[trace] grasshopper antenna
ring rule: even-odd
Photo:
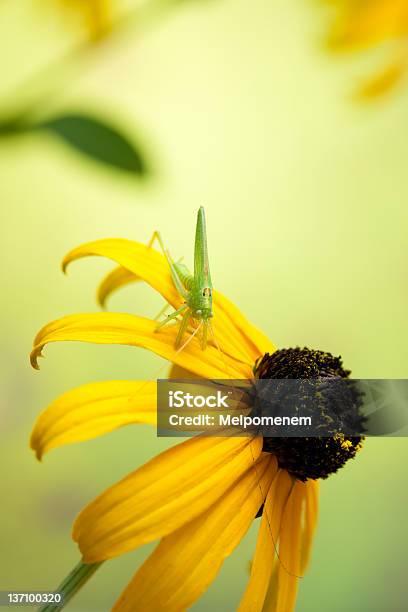
[[[175,355],[178,355],[181,351],[185,349],[185,348],[192,340],[197,333],[198,333],[202,326],[203,322],[201,321],[199,325],[194,331],[188,338],[180,348],[176,351]]]

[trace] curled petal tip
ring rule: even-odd
[[[61,269],[64,274],[67,274],[67,269],[69,262],[66,258],[64,258],[61,263]]]
[[[105,311],[107,310],[106,297],[108,296],[104,295],[103,295],[99,292],[98,291],[96,298],[97,303],[100,308]]]
[[[30,363],[34,370],[40,370],[40,368],[38,362],[38,358],[40,357],[44,357],[41,352],[41,348],[40,350],[34,348],[30,355]]]
[[[37,436],[35,433],[35,428],[31,435],[29,445],[31,450],[35,453],[36,457],[36,458],[40,463],[42,460],[43,454],[43,450],[40,445],[39,445]]]

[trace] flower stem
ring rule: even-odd
[[[54,603],[46,605],[40,608],[39,612],[56,612],[62,609],[71,599],[93,575],[103,562],[97,563],[86,564],[80,561],[62,582],[57,589],[56,592],[61,593],[63,597],[63,602],[60,604]]]

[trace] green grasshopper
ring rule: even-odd
[[[175,343],[175,349],[184,348],[188,341],[202,328],[201,347],[203,351],[207,348],[208,329],[212,329],[210,320],[213,316],[212,301],[212,285],[209,265],[204,207],[200,207],[198,211],[195,237],[194,258],[194,275],[191,274],[186,266],[179,262],[174,262],[164,244],[159,232],[154,232],[149,247],[157,239],[169,265],[175,287],[184,300],[183,306],[167,316],[165,320],[158,324],[156,331],[182,315],[182,319]],[[182,347],[182,341],[191,320],[199,322],[198,326],[187,342]]]

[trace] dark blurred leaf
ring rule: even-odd
[[[148,175],[149,169],[141,152],[128,138],[123,132],[102,120],[82,114],[67,114],[38,122],[30,118],[29,114],[21,114],[0,121],[0,137],[10,137],[22,135],[39,130],[46,131],[53,135],[58,137],[71,147],[97,162],[106,164],[117,169],[140,176]]]
[[[79,114],[71,114],[54,118],[33,126],[37,129],[44,129],[56,135],[76,150],[97,161],[134,174],[145,175],[148,171],[145,161],[141,153],[126,136],[113,126],[93,117]]]
[[[27,125],[20,116],[15,116],[17,117],[12,117],[0,120],[0,137],[17,135],[25,132],[32,128],[27,128]]]

